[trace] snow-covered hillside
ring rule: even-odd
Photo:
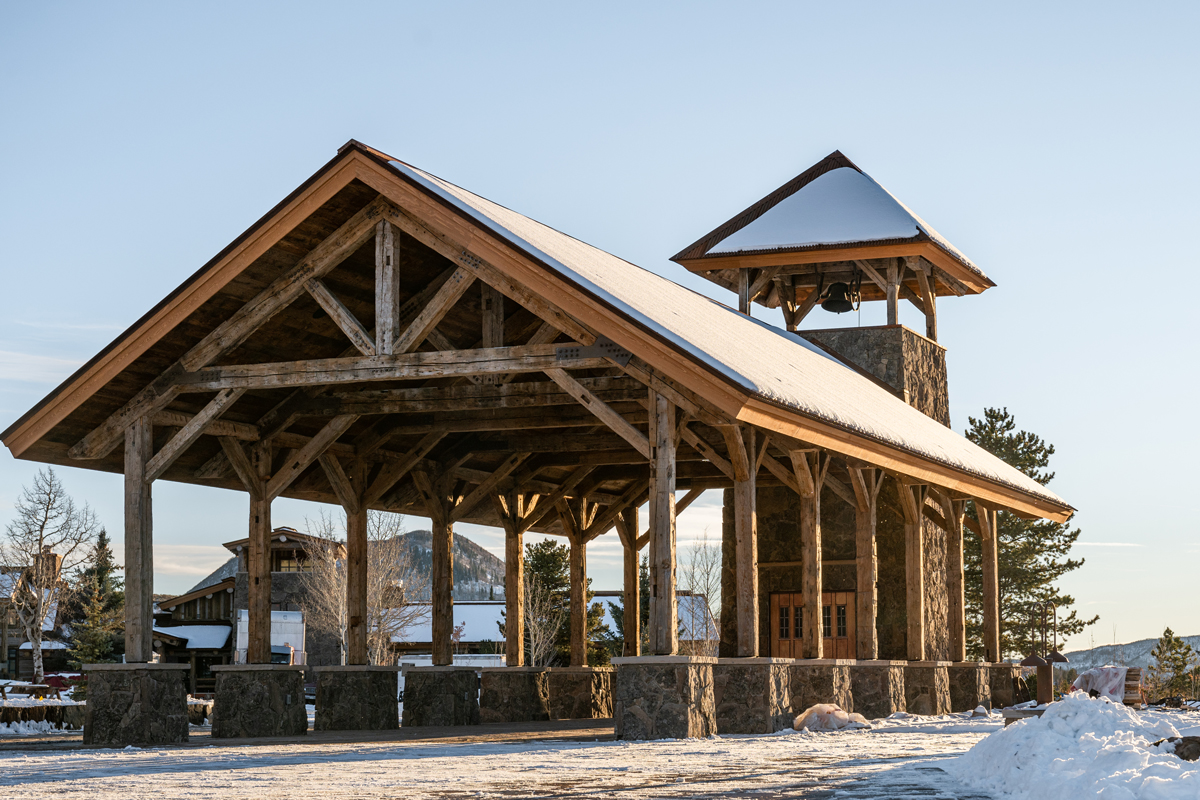
[[[1158,641],[1157,637],[1123,644],[1097,646],[1088,650],[1071,651],[1064,653],[1070,661],[1070,666],[1079,671],[1108,664],[1133,667],[1148,667],[1153,660],[1150,654]],[[1200,635],[1180,637],[1194,649],[1200,651]]]

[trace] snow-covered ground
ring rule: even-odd
[[[1200,713],[1137,711],[1076,696],[1056,705],[1044,718],[1023,721],[1002,730],[1000,715],[928,717],[901,715],[871,722],[873,729],[818,733],[812,731],[661,742],[564,741],[479,742],[417,741],[305,744],[148,749],[4,752],[0,744],[0,796],[7,798],[167,798],[186,797],[258,798],[335,798],[559,797],[706,798],[710,797],[937,798],[944,800],[1035,800],[1101,796],[1107,800],[1200,798],[1200,768],[1149,744],[1162,735],[1200,735]]]

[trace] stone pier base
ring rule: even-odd
[[[985,662],[955,662],[948,669],[950,688],[950,706],[952,712],[963,712],[972,711],[977,707],[991,708],[990,672]]]
[[[771,733],[791,727],[794,717],[791,711],[789,666],[793,663],[790,659],[768,658],[719,658],[712,668],[716,727],[718,734],[756,734]]]
[[[82,670],[87,676],[88,694],[83,723],[83,744],[90,745],[124,747],[130,745],[159,745],[184,743],[188,741],[187,681],[190,674],[190,664],[132,664],[84,664]]]
[[[317,682],[314,730],[393,730],[399,728],[398,691],[398,667],[357,665],[316,667]]]
[[[402,727],[476,725],[480,723],[479,680],[476,669],[451,666],[432,666],[428,667],[406,667],[403,671],[405,680]]]
[[[304,667],[296,665],[252,664],[213,665],[212,669],[216,677],[212,734],[212,738],[238,738],[292,736],[305,734],[308,730],[304,688]]]
[[[566,667],[549,669],[547,675],[549,691],[549,711],[551,719],[587,719],[608,718],[613,716],[612,689],[613,671],[612,667]]]
[[[716,658],[689,656],[643,656],[612,659],[616,672],[614,695],[614,723],[616,738],[630,740],[710,737],[716,733],[715,704],[713,685],[713,668]]]
[[[548,669],[543,667],[497,667],[482,669],[479,716],[482,723],[502,723],[550,720]]]
[[[950,686],[948,669],[951,662],[924,661],[920,662],[908,662],[904,669],[904,682],[906,710],[910,713],[924,715],[944,715],[950,713]]]
[[[990,690],[993,707],[998,709],[1010,707],[1022,700],[1017,697],[1017,679],[1020,673],[1020,667],[1006,662],[996,662],[989,666],[989,676]]]
[[[855,662],[851,669],[851,681],[854,700],[854,710],[868,719],[878,719],[906,709],[904,682],[904,672],[906,661],[864,660]]]
[[[848,712],[856,710],[852,688],[851,667],[855,662],[851,660],[823,659],[794,660],[789,668],[790,679],[791,710],[793,718],[817,703],[834,703]]]

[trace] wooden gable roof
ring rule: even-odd
[[[589,496],[613,506],[637,501],[646,475],[644,387],[663,393],[701,424],[747,423],[1025,513],[1063,520],[1072,511],[1064,501],[924,417],[826,357],[720,306],[628,264],[353,141],[332,161],[0,436],[17,458],[122,472],[121,432],[138,413],[153,413],[162,478],[241,490],[242,472],[229,442],[273,441],[282,475],[289,459],[328,445],[330,458],[370,458],[371,506],[403,511],[418,507],[418,491],[384,484],[428,457],[447,463],[480,492],[466,519],[494,525],[495,511],[481,500],[518,473],[550,499],[581,485],[587,471]],[[387,358],[371,355],[372,329],[401,322],[375,320],[378,224],[395,231],[394,252],[403,265],[395,286],[407,330],[421,327],[419,349]],[[709,352],[730,337],[760,339],[764,347],[787,348],[791,394],[771,390],[769,371]],[[620,280],[631,277],[654,285],[646,294],[684,303],[682,314],[733,328],[711,337],[623,300]],[[286,496],[337,502],[339,468],[298,457],[296,474],[281,482]],[[510,301],[492,338],[506,345],[487,356],[501,359],[489,377],[455,353],[486,346],[489,291]],[[697,458],[680,466],[680,486],[722,486],[721,472],[704,455],[707,442],[690,440]],[[816,379],[860,394],[861,414],[829,411],[837,396],[799,398],[793,390]],[[609,341],[631,359],[618,370],[602,353],[563,362],[563,345],[589,346]],[[520,375],[560,372],[573,372],[555,383],[533,383]],[[441,310],[433,325],[418,324],[429,305],[441,298]],[[489,288],[465,294],[452,284],[462,276]]]

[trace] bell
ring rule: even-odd
[[[1047,661],[1051,663],[1069,663],[1069,659],[1057,650],[1053,650],[1046,658]]]
[[[1049,662],[1035,654],[1032,654],[1019,662],[1019,666],[1030,667],[1043,667],[1048,666]]]
[[[826,300],[820,305],[824,310],[838,314],[851,311],[855,308],[852,301],[850,287],[845,282],[835,282],[830,285],[826,293]]]

